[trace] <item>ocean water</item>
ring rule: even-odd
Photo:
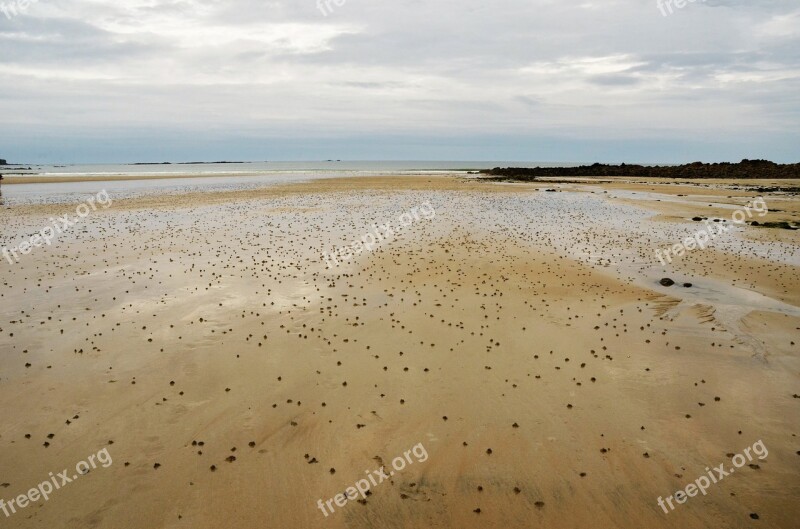
[[[88,164],[0,166],[0,174],[21,178],[42,176],[67,178],[78,176],[108,177],[122,176],[163,177],[157,179],[105,181],[7,184],[0,187],[0,205],[9,205],[48,203],[77,203],[102,190],[117,198],[128,198],[156,193],[172,193],[247,189],[316,179],[382,175],[460,174],[488,168],[515,166],[524,167],[577,165],[541,162],[488,161],[322,161],[318,162],[274,162],[173,164]],[[168,178],[173,175],[180,178]]]
[[[252,175],[268,173],[296,173],[300,174],[331,173],[364,173],[399,174],[421,172],[453,172],[486,169],[501,166],[533,167],[538,166],[561,166],[578,165],[544,162],[496,161],[329,161],[310,162],[277,162],[211,163],[187,164],[181,163],[159,164],[90,164],[9,166],[0,168],[0,173],[17,176],[32,175],[61,176],[86,175],[185,175],[189,174],[206,175]]]

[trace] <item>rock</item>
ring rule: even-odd
[[[668,278],[663,278],[658,282],[663,286],[668,287],[674,285],[675,283],[672,279]]]
[[[674,166],[645,166],[633,164],[610,165],[597,163],[576,167],[496,168],[480,172],[493,178],[489,179],[506,180],[532,181],[539,177],[607,177],[611,176],[683,179],[727,178],[732,179],[759,179],[800,178],[800,163],[790,164],[778,164],[765,160],[751,160],[745,159],[738,163],[708,163],[696,162],[689,164]]]
[[[693,221],[698,222],[703,220],[702,217],[696,217],[698,216],[692,218]]]
[[[685,282],[687,283],[683,283],[683,287],[687,288],[691,288],[693,286],[692,283],[691,283]]]
[[[778,221],[776,222],[764,222],[759,226],[765,228],[782,229],[793,230],[799,229],[792,226],[789,222],[783,221]]]

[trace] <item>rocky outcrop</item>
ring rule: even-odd
[[[649,166],[624,164],[618,165],[610,165],[597,163],[576,167],[498,168],[480,171],[496,180],[534,180],[538,177],[639,177],[691,179],[725,178],[730,179],[757,179],[800,178],[800,164],[779,164],[766,160],[751,160],[745,159],[738,163],[716,163],[708,164],[700,162],[674,166]]]
[[[0,159],[0,166],[5,165],[7,165],[7,161],[4,159]]]

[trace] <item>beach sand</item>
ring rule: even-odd
[[[800,491],[800,232],[738,225],[712,243],[661,266],[654,251],[674,244],[703,227],[692,216],[731,218],[732,211],[762,195],[771,212],[751,220],[800,220],[799,196],[745,189],[733,182],[647,182],[495,184],[452,175],[334,179],[237,191],[151,195],[117,200],[14,263],[0,262],[0,400],[5,414],[0,429],[0,495],[6,502],[106,447],[114,463],[98,468],[7,518],[0,512],[0,528],[132,528],[478,527],[617,528],[797,527]],[[769,451],[666,514],[656,501],[672,494],[760,440]],[[26,205],[3,208],[0,220],[5,245],[17,244],[75,206]],[[421,216],[373,249],[329,270],[322,254],[350,243],[428,203],[436,216]],[[317,507],[379,468],[421,444],[426,453],[372,488],[365,502],[351,501],[326,515]],[[665,276],[678,282],[669,288],[657,283]]]

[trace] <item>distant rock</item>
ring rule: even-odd
[[[512,180],[529,181],[541,177],[642,177],[688,179],[726,178],[731,179],[763,179],[800,178],[800,164],[778,164],[765,160],[751,160],[745,159],[738,163],[727,162],[706,164],[701,162],[672,166],[649,166],[624,164],[612,165],[596,163],[577,167],[497,168],[481,171],[481,173],[490,176],[489,180]]]
[[[7,165],[7,161],[4,159],[0,159],[0,165]]]
[[[659,282],[662,286],[669,287],[674,285],[675,283],[672,279],[668,278],[662,278]]]
[[[754,222],[750,225],[759,226],[765,228],[772,228],[779,229],[796,230],[800,228],[793,226],[787,221],[774,221],[772,222],[763,222],[759,224],[758,222]]]

